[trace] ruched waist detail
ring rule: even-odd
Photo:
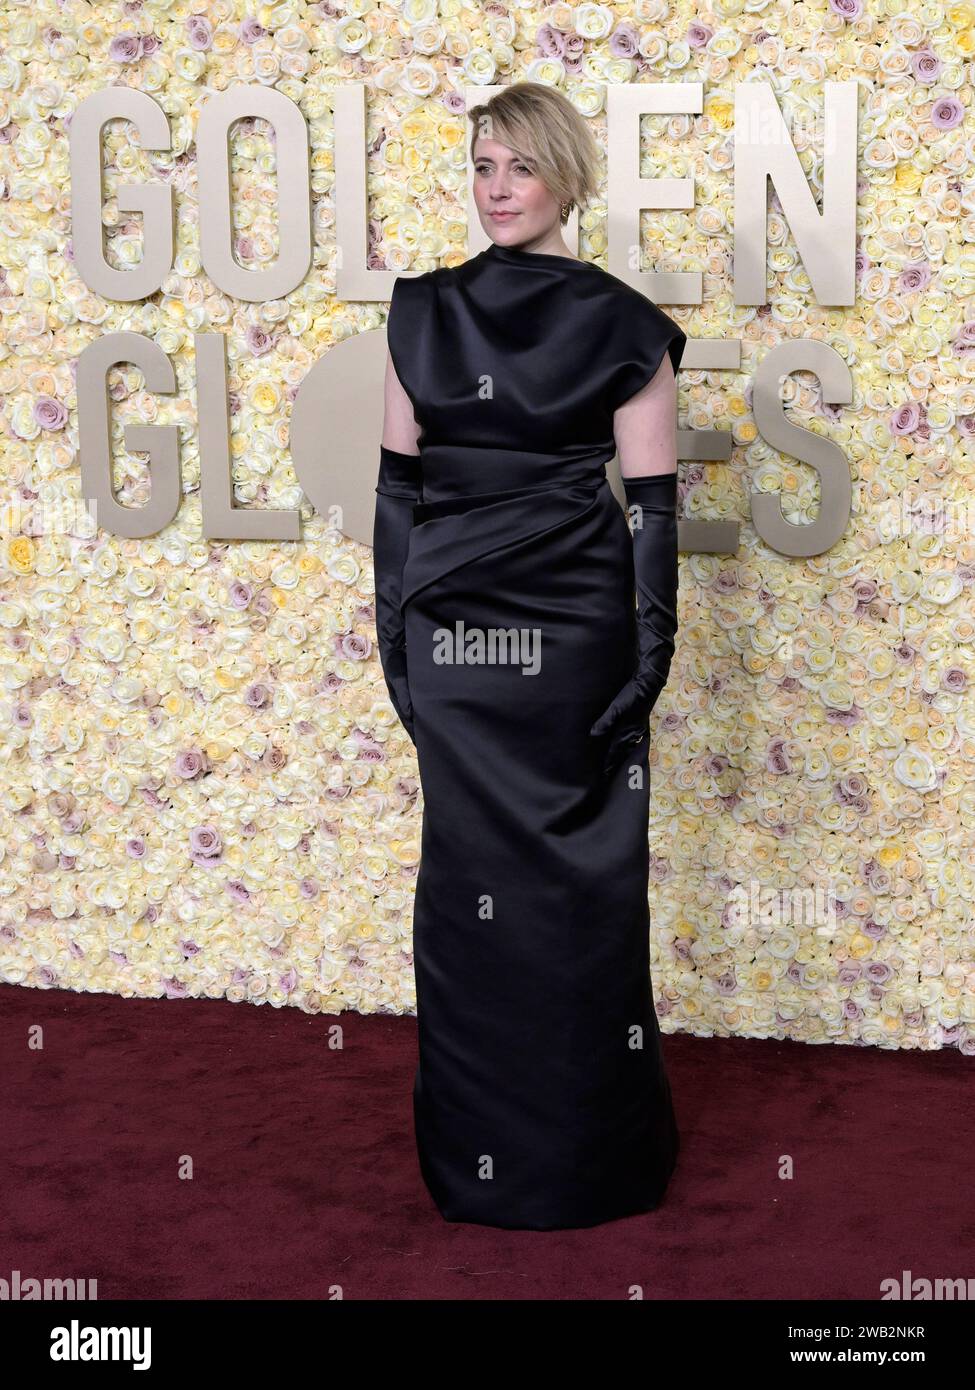
[[[414,505],[413,510],[414,526],[435,518],[466,513],[479,508],[490,508],[501,504],[522,502],[537,496],[540,502],[546,502],[552,493],[565,493],[584,500],[605,484],[608,488],[608,479],[603,475],[599,477],[576,482],[567,482],[489,492],[468,494],[429,502],[425,501]]]
[[[606,476],[547,487],[527,487],[415,504],[406,561],[404,567],[401,606],[404,610],[420,591],[462,566],[500,552],[540,546],[543,537],[559,534],[565,539],[597,509],[607,518],[622,516]]]
[[[420,456],[423,480],[422,505],[438,505],[453,501],[477,504],[477,498],[490,500],[513,494],[529,494],[579,484],[594,487],[606,479],[606,464],[614,457],[615,449],[583,452],[574,457],[563,452],[551,454],[489,447],[422,445]]]

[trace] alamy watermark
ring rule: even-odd
[[[837,923],[836,894],[832,887],[821,885],[780,888],[761,884],[757,879],[750,879],[747,884],[738,884],[729,892],[725,917],[728,925],[738,927],[808,927],[821,937],[831,937],[835,935]]]
[[[0,1301],[69,1300],[97,1300],[97,1279],[91,1279],[22,1277],[20,1269],[13,1269],[9,1280],[0,1276]]]
[[[434,630],[433,661],[439,665],[491,665],[500,664],[521,666],[523,675],[537,675],[541,664],[541,630],[537,628],[490,628],[466,627],[462,620],[457,620],[452,628],[440,627]]]

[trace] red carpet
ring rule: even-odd
[[[682,1135],[682,1155],[664,1205],[653,1213],[578,1232],[516,1232],[444,1223],[422,1185],[413,1144],[411,1098],[416,1053],[413,1017],[328,1015],[206,1000],[152,1000],[0,986],[3,1208],[0,1276],[98,1278],[98,1299],[326,1299],[337,1284],[346,1299],[627,1299],[637,1284],[647,1299],[878,1299],[884,1277],[968,1278],[975,1227],[967,1162],[975,1140],[970,1061],[953,1049],[924,1053],[736,1039],[663,1038]],[[342,1051],[329,1048],[329,1030],[339,1025],[345,1037]],[[29,1031],[42,1025],[44,1050],[29,1050]],[[793,1180],[778,1177],[783,1154],[794,1160]],[[192,1180],[178,1176],[185,1155],[192,1159]]]

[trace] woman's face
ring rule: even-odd
[[[560,224],[560,207],[558,201],[519,154],[498,141],[479,137],[474,145],[474,197],[482,226],[492,239],[502,245],[514,245],[543,237]]]

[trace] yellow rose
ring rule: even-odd
[[[281,399],[281,394],[276,384],[268,380],[257,383],[251,392],[249,399],[254,409],[265,415],[270,414],[279,407]]]
[[[36,560],[36,550],[33,540],[26,536],[18,536],[7,543],[7,559],[11,569],[17,574],[26,575],[33,572]]]
[[[901,162],[896,169],[894,177],[894,185],[902,192],[912,194],[916,193],[923,181],[924,175],[913,163]]]
[[[714,124],[720,130],[726,131],[732,129],[734,122],[734,107],[732,103],[722,98],[716,97],[705,101],[704,113]]]
[[[441,148],[445,151],[449,151],[461,145],[466,145],[467,133],[461,125],[456,121],[452,123],[443,122],[437,129],[437,135]]]

